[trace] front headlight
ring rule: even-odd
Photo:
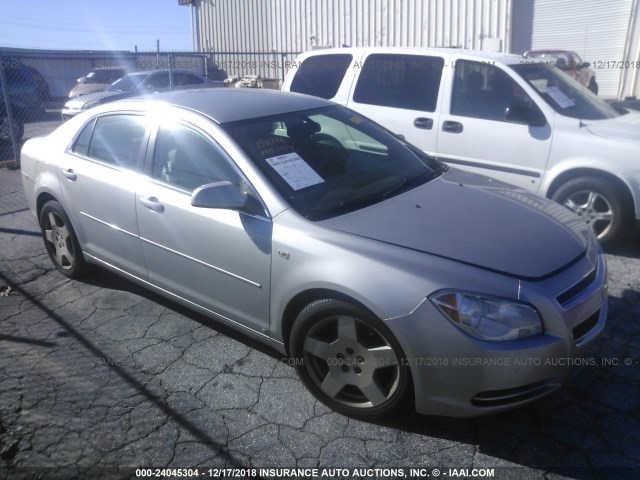
[[[504,341],[518,339],[542,333],[543,329],[541,318],[533,307],[522,303],[464,292],[448,291],[441,291],[429,297],[430,301],[454,324],[468,334],[480,340],[493,341]]]

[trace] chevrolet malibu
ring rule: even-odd
[[[303,383],[318,399],[340,413],[364,417],[382,416],[408,403],[420,413],[469,417],[519,406],[550,393],[565,382],[603,331],[607,312],[607,273],[604,256],[588,226],[565,207],[495,180],[449,168],[354,111],[318,98],[278,92],[233,90],[169,92],[137,100],[119,101],[78,115],[47,137],[28,140],[22,151],[22,175],[29,206],[40,223],[44,245],[56,268],[70,278],[79,277],[90,264],[103,267],[258,339],[288,355]]]

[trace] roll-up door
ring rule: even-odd
[[[596,79],[599,86],[599,95],[606,97],[616,97],[622,73],[625,66],[624,56],[632,4],[632,0],[536,0],[534,6],[532,49],[562,49],[576,51],[585,62],[590,62],[596,74]]]

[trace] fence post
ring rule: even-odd
[[[285,53],[281,53],[281,81],[283,84],[285,77],[285,61],[286,55]]]
[[[9,130],[10,139],[13,149],[16,168],[20,168],[20,152],[18,146],[19,139],[16,136],[16,130],[14,127],[14,122],[16,121],[13,116],[13,111],[10,100],[9,102],[8,82],[6,81],[5,68],[6,63],[3,58],[0,58],[0,86],[2,89]]]

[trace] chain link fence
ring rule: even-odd
[[[167,78],[173,79],[164,87],[154,88],[155,91],[171,89],[178,83],[175,76],[178,70],[188,72],[213,80],[224,81],[227,87],[273,88],[279,89],[286,73],[295,60],[299,52],[209,52],[205,53],[185,52],[125,52],[51,51],[0,48],[0,167],[19,167],[19,154],[22,144],[29,138],[46,135],[51,132],[63,122],[62,111],[72,98],[99,94],[126,73],[166,70],[171,72]]]

